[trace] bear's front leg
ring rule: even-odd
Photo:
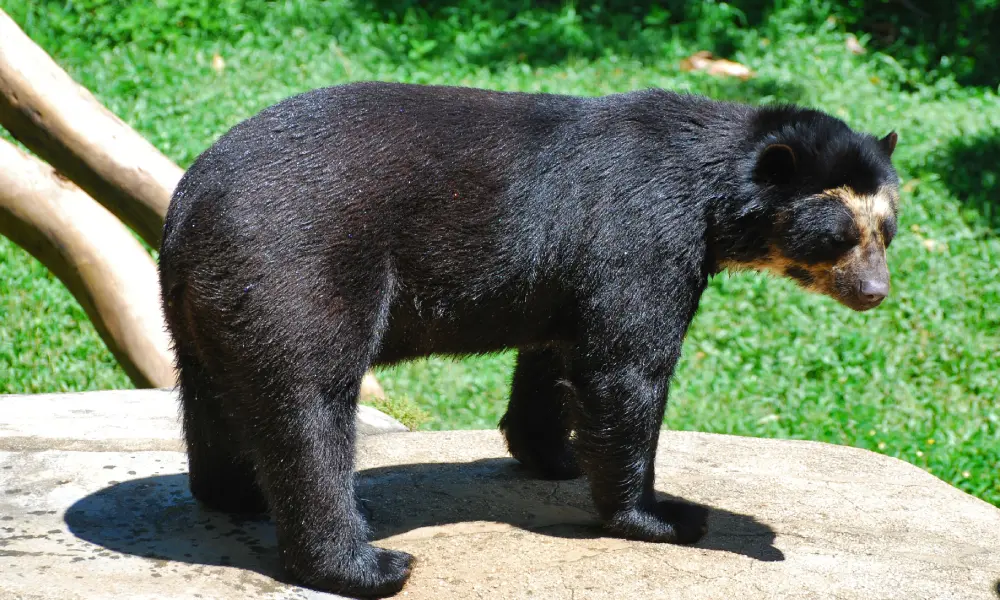
[[[681,502],[657,501],[654,494],[654,461],[670,377],[680,349],[680,339],[669,351],[665,361],[656,349],[628,344],[628,350],[614,349],[615,341],[609,341],[603,352],[593,350],[582,353],[574,366],[574,382],[579,390],[575,421],[576,427],[575,450],[580,466],[589,480],[595,504],[608,530],[615,535],[630,539],[683,544],[697,542],[706,532],[707,511],[704,507]]]
[[[567,359],[563,350],[556,347],[535,349],[523,349],[519,351],[512,382],[511,396],[507,411],[499,423],[509,450],[514,458],[543,478],[555,480],[574,479],[582,474],[572,452],[570,436],[571,428],[567,414],[568,406],[575,402],[572,391],[565,383],[569,376]]]

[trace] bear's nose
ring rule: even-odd
[[[887,281],[878,279],[862,279],[859,286],[859,295],[864,302],[874,304],[882,301],[889,294],[889,284]]]

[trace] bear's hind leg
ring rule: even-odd
[[[355,404],[363,372],[363,367],[350,374],[343,370],[327,371],[333,382],[327,386],[318,385],[301,371],[290,377],[280,375],[281,389],[273,396],[256,400],[271,407],[252,428],[258,439],[256,454],[261,480],[272,508],[272,516],[276,524],[279,550],[283,566],[295,579],[308,587],[350,596],[385,596],[399,592],[409,575],[412,557],[406,553],[374,547],[368,543],[368,527],[356,503],[354,487]]]
[[[386,596],[400,591],[411,571],[412,555],[369,545],[369,529],[357,505],[354,481],[357,398],[364,373],[369,367],[387,323],[393,280],[388,274],[359,271],[330,279],[350,282],[349,292],[331,286],[318,290],[279,283],[260,283],[260,289],[279,288],[284,293],[268,295],[268,309],[258,312],[247,342],[255,350],[241,359],[246,368],[242,395],[238,396],[242,436],[251,452],[276,528],[280,559],[287,572],[298,582],[312,588],[349,596]]]
[[[573,390],[568,387],[568,366],[563,352],[556,348],[520,350],[513,378],[509,407],[499,426],[505,436],[510,453],[524,465],[545,479],[560,480],[577,478],[582,474],[572,451],[570,436],[571,429],[568,419],[568,403],[573,401]]]
[[[209,376],[201,364],[192,356],[178,349],[179,385],[183,414],[184,431],[189,465],[189,482],[192,495],[201,503],[211,509],[236,513],[261,513],[267,510],[265,499],[256,481],[254,470],[249,458],[241,452],[232,425],[222,417],[222,400],[219,390],[213,389]]]

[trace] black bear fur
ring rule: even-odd
[[[411,555],[372,547],[353,490],[356,397],[366,369],[434,353],[458,355],[517,349],[510,405],[500,424],[513,456],[545,478],[588,477],[597,510],[613,535],[659,542],[692,543],[706,531],[706,511],[699,506],[655,501],[653,463],[669,385],[686,332],[710,277],[724,268],[773,269],[861,311],[877,304],[889,290],[884,252],[895,230],[898,181],[890,159],[897,137],[858,134],[832,116],[794,106],[754,107],[655,90],[590,98],[383,83],[359,83],[310,91],[286,100],[235,126],[195,161],[175,190],[166,221],[159,263],[165,314],[175,346],[193,496],[209,507],[229,511],[271,511],[283,564],[294,580],[311,587],[355,596],[385,596],[400,591],[411,570]]]

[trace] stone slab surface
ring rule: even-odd
[[[16,445],[23,450],[71,450],[79,448],[90,450],[101,447],[109,451],[122,451],[131,448],[183,451],[177,393],[171,390],[148,389],[144,390],[116,390],[62,394],[0,395],[0,436],[7,446]],[[393,418],[369,406],[362,405],[358,407],[357,422],[359,433],[368,435],[382,433],[407,431],[406,427]]]
[[[413,576],[400,599],[649,599],[808,598],[869,599],[907,598],[997,599],[1000,579],[1000,511],[903,462],[861,450],[809,442],[769,440],[683,432],[664,432],[657,460],[657,491],[712,506],[708,536],[692,547],[622,541],[601,535],[584,481],[557,482],[533,481],[506,455],[500,435],[490,431],[396,433],[362,437],[359,459],[359,495],[371,517],[377,545],[409,551],[419,559]],[[0,400],[0,598],[88,599],[95,598],[333,598],[278,582],[273,526],[266,520],[241,520],[198,508],[187,491],[184,454],[162,447],[162,437],[140,438],[139,431],[160,430],[137,412],[114,419],[134,436],[112,428],[110,438],[126,445],[117,450],[82,413],[55,434],[14,427],[4,397]],[[46,439],[63,440],[56,449],[44,449]],[[67,420],[65,411],[39,423]]]

